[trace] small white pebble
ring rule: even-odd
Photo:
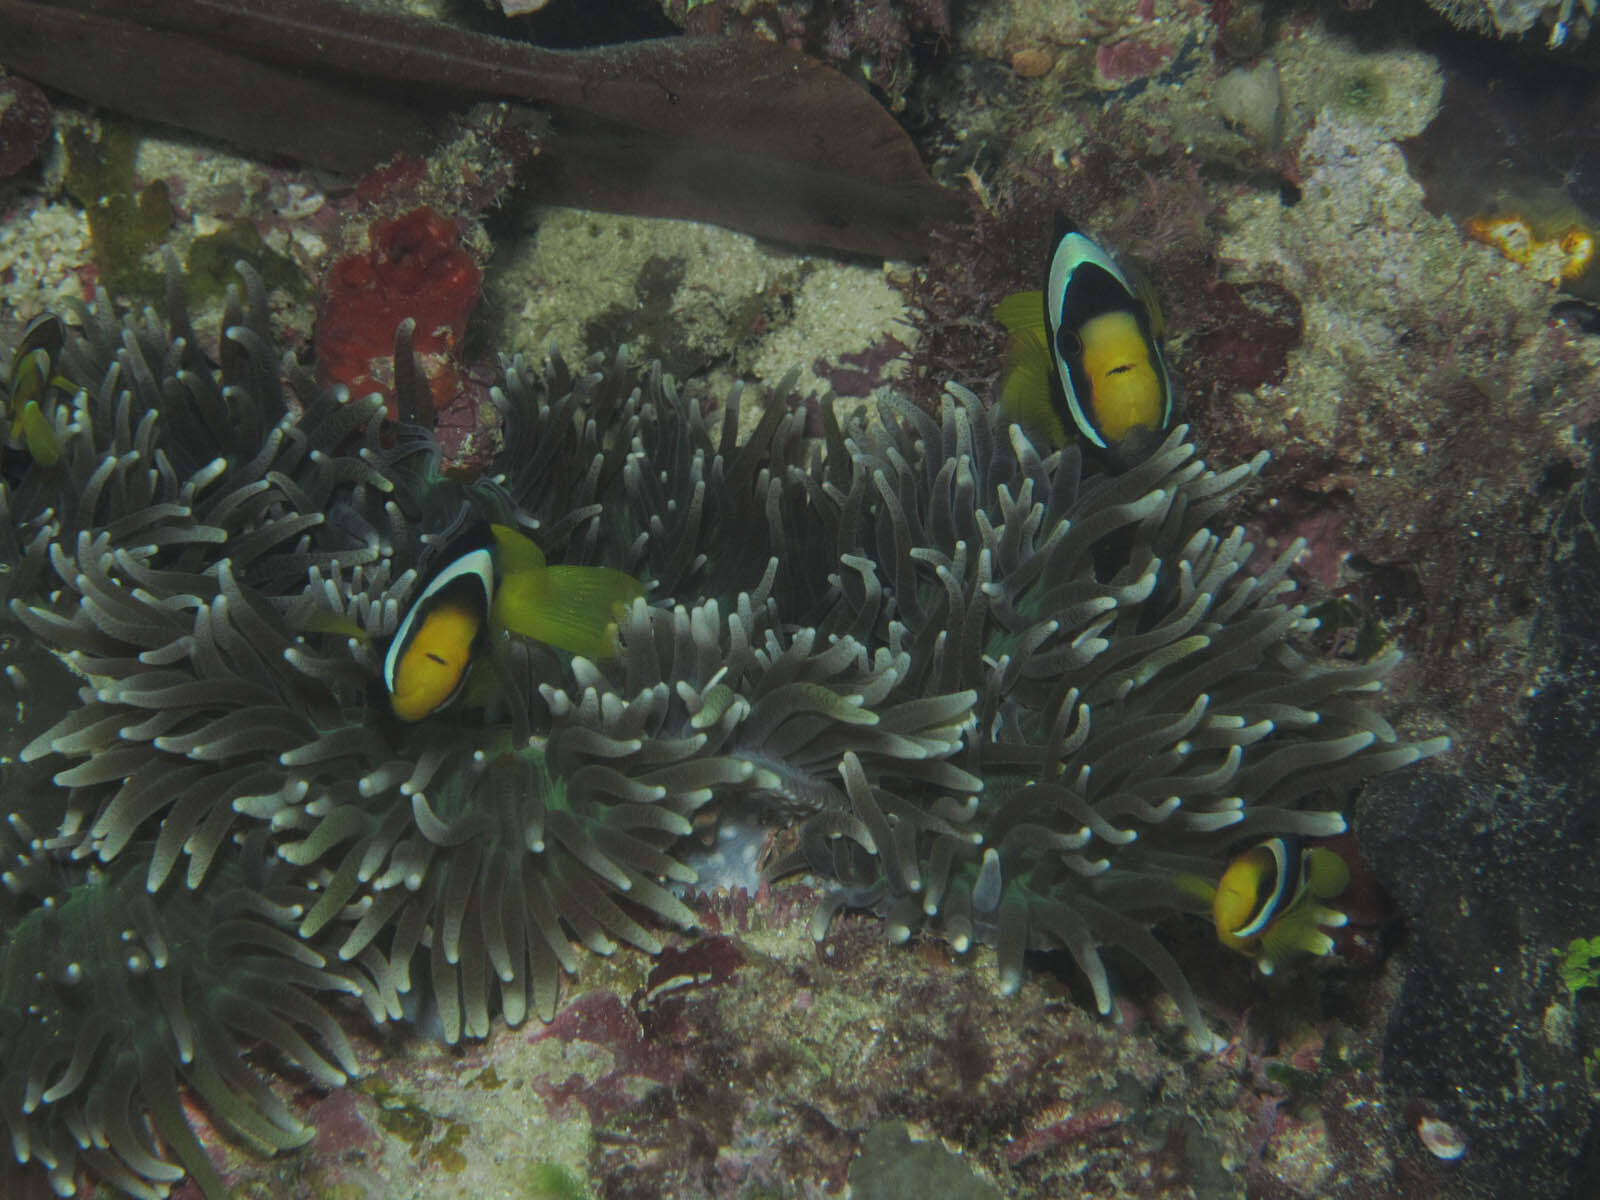
[[[1445,1161],[1453,1161],[1462,1157],[1466,1149],[1466,1141],[1462,1133],[1450,1124],[1430,1116],[1424,1116],[1418,1122],[1417,1133],[1424,1146],[1436,1157]]]

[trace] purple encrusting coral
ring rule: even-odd
[[[0,180],[5,180],[31,164],[40,152],[49,136],[51,125],[51,109],[48,99],[42,90],[26,79],[12,75],[0,76]]]

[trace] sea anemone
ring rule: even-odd
[[[280,1000],[330,1048],[337,1071],[282,1017],[227,1025],[228,997],[278,957],[289,985],[359,994],[374,1021],[427,1014],[446,1040],[487,1035],[492,1017],[554,1016],[560,972],[576,970],[573,939],[602,954],[623,940],[651,953],[662,945],[650,926],[692,926],[693,914],[668,888],[696,878],[671,852],[712,797],[807,797],[849,751],[876,769],[956,751],[971,695],[900,704],[897,656],[780,625],[768,594],[776,568],[764,528],[737,539],[745,554],[713,554],[767,478],[754,468],[795,437],[798,415],[763,425],[765,454],[717,438],[660,372],[590,371],[574,379],[557,357],[537,398],[512,365],[503,394],[511,470],[470,486],[438,479],[416,430],[380,437],[377,404],[319,390],[271,348],[259,282],[247,273],[214,367],[201,357],[175,290],[164,330],[151,312],[119,323],[92,312],[62,348],[57,373],[77,388],[51,397],[48,416],[62,451],[55,464],[30,463],[0,495],[13,519],[8,593],[12,643],[51,651],[85,683],[8,763],[8,923],[2,963],[19,1022],[0,1086],[18,1160],[42,1162],[64,1188],[74,1165],[63,1130],[89,1137],[82,1163],[128,1190],[158,1192],[187,1165],[214,1191],[169,1102],[173,1078],[185,1078],[228,1129],[267,1149],[299,1133],[260,1082],[218,1091],[187,1071],[195,1036],[238,1057],[231,1035],[248,1030],[326,1083],[354,1066],[312,997]],[[453,530],[487,517],[531,530],[551,556],[629,566],[694,602],[636,606],[622,623],[623,654],[601,667],[534,644],[494,639],[490,665],[502,685],[484,712],[442,714],[417,727],[400,726],[382,695],[378,648]],[[184,976],[186,1004],[157,989],[158,1008],[124,996],[127,953],[108,957],[104,915],[126,908],[145,958],[182,946],[181,962],[212,965]],[[117,1075],[88,1043],[100,1002],[120,1004],[144,1021],[138,1061]],[[216,906],[259,899],[248,963],[222,945],[196,949],[197,930],[245,928]],[[39,990],[63,975],[95,981],[59,1003]],[[726,586],[727,613],[700,592]]]
[[[223,1194],[222,1183],[183,1114],[179,1080],[204,1104],[218,1127],[265,1154],[303,1144],[313,1136],[241,1055],[248,1047],[268,1046],[325,1086],[340,1086],[355,1069],[354,1053],[320,995],[356,990],[348,980],[324,970],[323,958],[293,936],[290,911],[273,902],[270,872],[251,881],[230,864],[200,890],[147,891],[138,873],[93,874],[71,887],[60,902],[41,905],[8,931],[0,983],[0,1060],[6,1063],[0,1102],[17,1162],[41,1164],[58,1195],[72,1195],[78,1166],[135,1197],[160,1197],[188,1170],[210,1196]]]
[[[983,781],[982,802],[963,813],[947,799],[941,812],[882,795],[847,760],[841,772],[850,811],[878,833],[869,841],[809,842],[803,863],[842,882],[816,917],[819,938],[835,910],[846,905],[881,910],[895,939],[931,927],[961,951],[977,940],[997,946],[1003,986],[1016,989],[1028,949],[1066,949],[1088,978],[1101,1013],[1110,1011],[1111,991],[1101,945],[1124,949],[1160,979],[1200,1045],[1213,1042],[1191,988],[1149,925],[1164,912],[1202,910],[1180,879],[1217,877],[1231,847],[1272,834],[1329,835],[1346,828],[1338,812],[1304,804],[1444,749],[1444,739],[1405,745],[1364,698],[1394,666],[1398,651],[1360,665],[1325,666],[1293,646],[1316,622],[1286,600],[1298,542],[1256,575],[1242,529],[1220,536],[1205,525],[1260,469],[1266,455],[1222,473],[1207,470],[1179,427],[1149,459],[1121,475],[1089,475],[1075,446],[1042,458],[1019,427],[952,385],[939,422],[908,406],[889,406],[843,430],[825,408],[828,454],[814,465],[809,492],[839,550],[833,597],[817,625],[873,644],[892,639],[908,647],[920,690],[972,689],[980,699],[959,765]]]
[[[215,364],[200,353],[174,272],[165,318],[88,312],[59,345],[39,407],[61,448],[54,463],[10,459],[0,501],[6,512],[7,676],[28,705],[25,743],[2,765],[7,796],[0,1100],[18,1161],[38,1162],[63,1192],[79,1165],[135,1194],[158,1195],[187,1168],[211,1195],[221,1188],[174,1100],[181,1080],[231,1133],[264,1150],[295,1143],[305,1133],[239,1051],[256,1041],[329,1086],[356,1068],[332,1014],[356,995],[372,1021],[418,1020],[447,1041],[486,1036],[494,1019],[552,1018],[578,950],[661,949],[660,931],[695,924],[675,889],[695,882],[688,834],[706,820],[793,827],[795,849],[778,869],[810,869],[836,884],[817,926],[846,904],[882,912],[894,937],[934,929],[959,949],[992,942],[1010,988],[1030,947],[1066,947],[1109,1007],[1102,944],[1130,951],[1172,992],[1197,1038],[1209,1038],[1191,990],[1149,925],[1196,903],[1178,877],[1214,878],[1239,838],[1343,828],[1316,797],[1438,748],[1403,745],[1362,699],[1394,661],[1326,668],[1291,647],[1310,621],[1284,601],[1293,549],[1257,576],[1240,532],[1220,538],[1205,525],[1261,465],[1209,473],[1179,430],[1146,462],[1121,476],[1088,473],[1075,449],[1042,456],[1000,415],[953,387],[940,419],[889,404],[842,425],[824,405],[825,439],[813,444],[788,383],[764,395],[757,430],[741,440],[737,391],[714,422],[656,368],[596,357],[576,372],[555,354],[541,373],[513,360],[494,396],[505,442],[489,476],[468,484],[439,478],[428,434],[384,422],[381,403],[323,389],[272,345],[261,283],[247,271],[229,303]],[[553,561],[625,569],[650,587],[618,620],[619,654],[598,662],[498,634],[474,670],[495,685],[414,725],[395,719],[382,686],[382,644],[458,532],[483,520],[523,529]],[[107,1040],[101,1010],[139,1021],[138,1036]]]

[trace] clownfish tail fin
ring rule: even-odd
[[[1010,332],[999,400],[1005,411],[1029,433],[1046,441],[1051,448],[1059,447],[1067,440],[1066,432],[1053,404],[1051,395],[1053,364],[1045,318],[1042,291],[1011,294],[996,307],[996,317]]]
[[[1306,885],[1310,895],[1319,900],[1330,899],[1342,893],[1350,883],[1349,866],[1339,854],[1324,847],[1315,847],[1306,852],[1305,863]]]
[[[564,565],[505,573],[495,597],[490,620],[500,628],[591,659],[605,659],[618,653],[616,622],[633,600],[644,595],[644,586],[628,573],[608,568]]]

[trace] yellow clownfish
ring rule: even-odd
[[[476,545],[452,560],[434,576],[405,615],[390,644],[384,662],[384,681],[396,717],[414,722],[444,709],[462,693],[473,660],[492,630],[506,630],[591,659],[607,658],[618,652],[616,622],[622,611],[646,590],[639,581],[619,570],[582,566],[547,566],[539,546],[509,526],[489,525],[489,537],[475,536]]]
[[[1060,219],[1043,291],[1011,295],[998,306],[997,317],[1011,331],[1001,402],[1024,427],[1060,447],[1073,431],[1091,447],[1125,466],[1149,451],[1173,423],[1173,390],[1160,345],[1164,329],[1160,312],[1148,285],[1137,287],[1103,248]]]
[[[25,452],[34,463],[45,468],[56,466],[62,450],[53,422],[54,407],[73,391],[73,385],[55,372],[65,335],[61,320],[52,314],[44,314],[29,322],[14,353],[9,374],[7,409],[9,428],[5,444],[9,450]]]
[[[1305,848],[1294,837],[1275,837],[1256,845],[1231,861],[1215,885],[1191,875],[1179,879],[1180,885],[1210,903],[1219,942],[1237,952],[1256,958],[1262,974],[1271,974],[1277,965],[1297,953],[1328,955],[1335,945],[1321,927],[1338,928],[1348,923],[1345,914],[1321,905],[1343,891],[1349,882],[1349,870],[1340,855],[1321,847]]]

